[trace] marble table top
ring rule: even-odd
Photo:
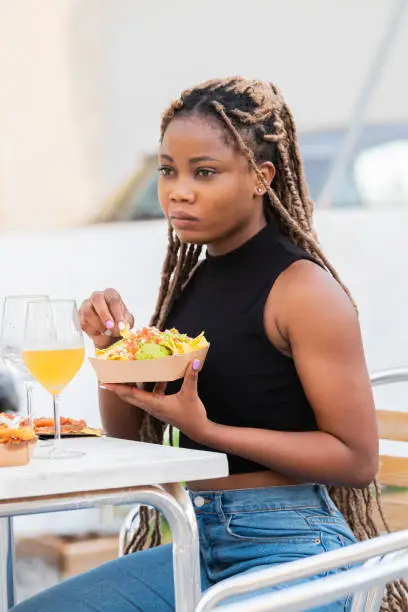
[[[89,491],[104,490],[146,485],[159,484],[223,477],[228,475],[228,462],[225,454],[169,447],[111,438],[73,438],[61,440],[62,448],[82,450],[86,453],[81,457],[63,459],[49,459],[39,458],[40,449],[36,449],[30,462],[27,466],[6,467],[0,468],[0,501],[5,500]]]

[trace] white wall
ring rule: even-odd
[[[348,117],[393,3],[379,0],[208,0],[204,3],[198,0],[148,0],[0,0],[1,11],[0,28],[0,227],[67,227],[87,221],[133,170],[141,153],[153,150],[157,142],[160,113],[168,103],[182,88],[211,77],[239,74],[273,80],[281,86],[302,128],[342,122]],[[408,51],[408,22],[406,18],[380,88],[370,106],[369,118],[375,119],[408,117],[408,87],[403,72]]]
[[[74,297],[80,302],[93,291],[113,286],[123,295],[135,316],[137,327],[148,323],[155,302],[166,245],[166,228],[163,221],[154,221],[45,232],[34,232],[27,235],[22,232],[4,232],[0,234],[0,303],[6,294],[31,293],[48,293],[58,297]],[[408,365],[408,270],[407,241],[408,211],[329,211],[317,214],[316,225],[323,247],[358,303],[368,363],[370,370]],[[68,416],[84,417],[94,424],[99,422],[95,375],[87,362],[79,375],[62,395],[62,413]],[[399,385],[395,390],[387,388],[386,395],[389,407],[406,408],[406,387]],[[36,412],[42,415],[51,413],[51,400],[46,392],[36,389]]]

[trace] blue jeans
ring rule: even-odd
[[[297,485],[284,487],[275,487],[228,491],[190,492],[199,525],[202,584],[203,590],[227,578],[307,557],[348,545],[356,541],[345,521],[331,500],[325,487],[318,485]],[[20,612],[166,612],[174,610],[174,597],[171,544],[120,558],[54,587],[16,606],[13,611]],[[351,607],[351,597],[317,608],[313,612],[347,612]]]

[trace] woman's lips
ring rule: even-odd
[[[170,216],[171,224],[178,229],[189,229],[195,226],[199,221],[197,218],[187,214],[179,214],[175,213]]]
[[[197,225],[198,221],[196,220],[188,219],[176,218],[172,218],[172,226],[178,229],[188,229],[192,228]]]

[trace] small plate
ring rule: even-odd
[[[102,437],[105,433],[99,429],[87,428],[83,432],[69,433],[61,432],[61,438],[89,437]],[[41,440],[46,440],[55,438],[53,432],[48,433],[42,432],[44,433],[37,433],[38,438]]]

